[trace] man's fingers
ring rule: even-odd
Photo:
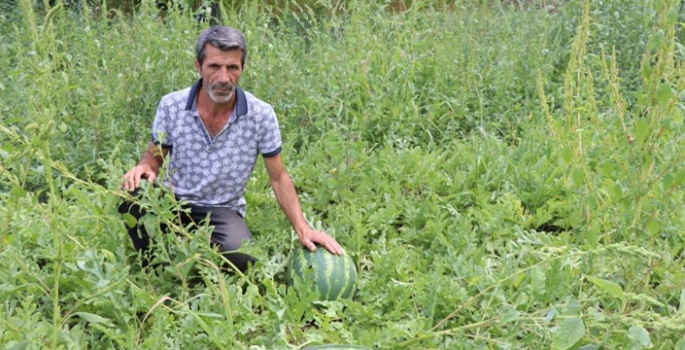
[[[339,255],[341,254],[341,248],[337,242],[331,238],[332,239],[327,240],[326,243],[325,247],[326,247],[328,251],[334,254]]]
[[[134,173],[134,183],[135,187],[132,189],[134,190],[139,188],[143,179],[147,179],[151,182],[150,177],[154,177],[154,173],[150,170],[145,170],[139,167],[136,167],[136,171]]]
[[[325,246],[329,252],[330,252],[334,254],[339,255],[342,253],[342,248],[334,238],[326,234],[323,234],[325,242]]]
[[[310,247],[314,246],[313,241],[320,244],[327,250],[333,254],[338,255],[342,254],[342,249],[335,239],[323,233],[319,233],[318,235],[313,236],[313,240],[305,238],[303,239],[310,244],[304,244],[309,248],[310,252],[315,250]]]
[[[123,180],[124,180],[123,184],[123,188],[128,191],[132,191],[133,189],[133,175],[130,173],[132,172],[129,172],[125,174]]]
[[[156,180],[156,174],[152,171],[148,171],[144,174],[147,176],[145,176],[148,182],[152,183],[153,182]]]
[[[127,172],[124,176],[124,181],[123,188],[129,191],[133,191],[139,187],[141,175],[142,175],[140,169],[136,168],[134,168]]]
[[[133,186],[132,190],[134,190],[138,188],[140,184],[141,172],[140,172],[137,167],[133,174]]]
[[[302,240],[303,246],[304,244],[306,248],[307,247],[308,250],[312,251],[312,252],[316,250],[316,246],[309,238],[305,237]]]

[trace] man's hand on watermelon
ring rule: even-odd
[[[316,251],[316,243],[326,248],[330,252],[334,254],[338,255],[342,254],[342,248],[335,239],[324,232],[318,231],[312,229],[305,223],[305,227],[301,228],[300,230],[296,230],[298,235],[299,240],[305,247],[311,251]]]

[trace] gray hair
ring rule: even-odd
[[[196,59],[201,65],[205,57],[205,48],[207,43],[223,51],[227,51],[236,49],[240,49],[242,54],[241,59],[241,67],[244,68],[247,52],[245,39],[242,33],[236,29],[222,26],[212,26],[201,33],[198,38],[196,48]]]

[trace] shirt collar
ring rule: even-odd
[[[247,114],[248,110],[246,96],[244,91],[240,87],[236,87],[235,92],[236,99],[235,102],[235,107],[233,113],[238,117]],[[194,83],[190,90],[185,109],[188,111],[192,111],[195,106],[196,96],[198,92],[202,86],[202,79],[200,79]]]

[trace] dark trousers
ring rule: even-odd
[[[198,224],[206,218],[209,212],[209,225],[213,227],[211,238],[212,243],[216,245],[223,256],[241,271],[245,272],[250,265],[254,265],[256,261],[252,256],[243,253],[235,252],[245,242],[251,242],[253,238],[251,233],[242,218],[237,211],[221,207],[206,207],[194,205],[187,205],[191,213],[179,213],[179,224],[185,227],[192,223]],[[151,239],[143,225],[139,223],[139,219],[146,213],[136,203],[125,201],[119,206],[119,214],[128,213],[138,220],[134,227],[127,227],[128,233],[137,252],[141,254],[143,267],[147,266],[150,262],[154,253],[151,248]],[[166,233],[167,227],[162,227],[162,232]]]

